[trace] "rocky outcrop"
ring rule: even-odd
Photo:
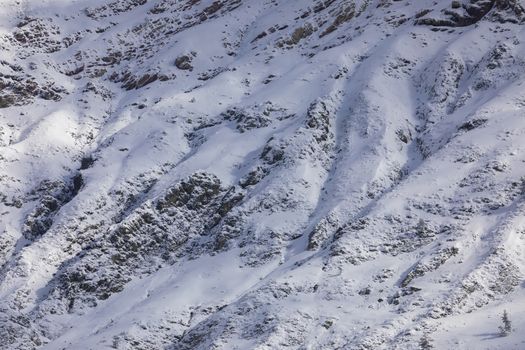
[[[517,0],[479,0],[461,1],[452,1],[450,8],[446,8],[442,10],[443,17],[433,17],[432,14],[424,15],[416,20],[417,24],[441,27],[463,27],[472,25],[484,18],[488,18],[501,23],[507,22],[520,23],[523,21],[525,14],[525,8]]]

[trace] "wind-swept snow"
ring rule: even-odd
[[[0,0],[0,329],[1,349],[276,349],[520,349],[525,347],[524,329],[525,175],[525,46],[524,1],[510,0],[430,1],[358,0],[267,1],[247,0],[174,0],[20,1]],[[504,338],[498,331],[504,309],[508,311],[515,330]]]

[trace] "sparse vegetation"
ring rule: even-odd
[[[501,336],[503,337],[507,336],[513,331],[512,324],[510,317],[507,311],[508,310],[504,310],[502,315],[501,317],[502,325],[499,326],[499,331]]]

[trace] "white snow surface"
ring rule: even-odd
[[[467,0],[460,1],[408,0],[0,0],[0,349],[525,349],[525,1]],[[504,309],[508,311],[513,329],[505,337],[499,330]]]

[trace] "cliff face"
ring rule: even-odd
[[[0,333],[0,349],[256,349],[446,349],[516,349],[524,347],[520,331],[498,337],[499,317],[506,308],[516,329],[525,328],[525,260],[525,57],[523,1],[283,0],[162,0],[30,1],[0,0]]]

